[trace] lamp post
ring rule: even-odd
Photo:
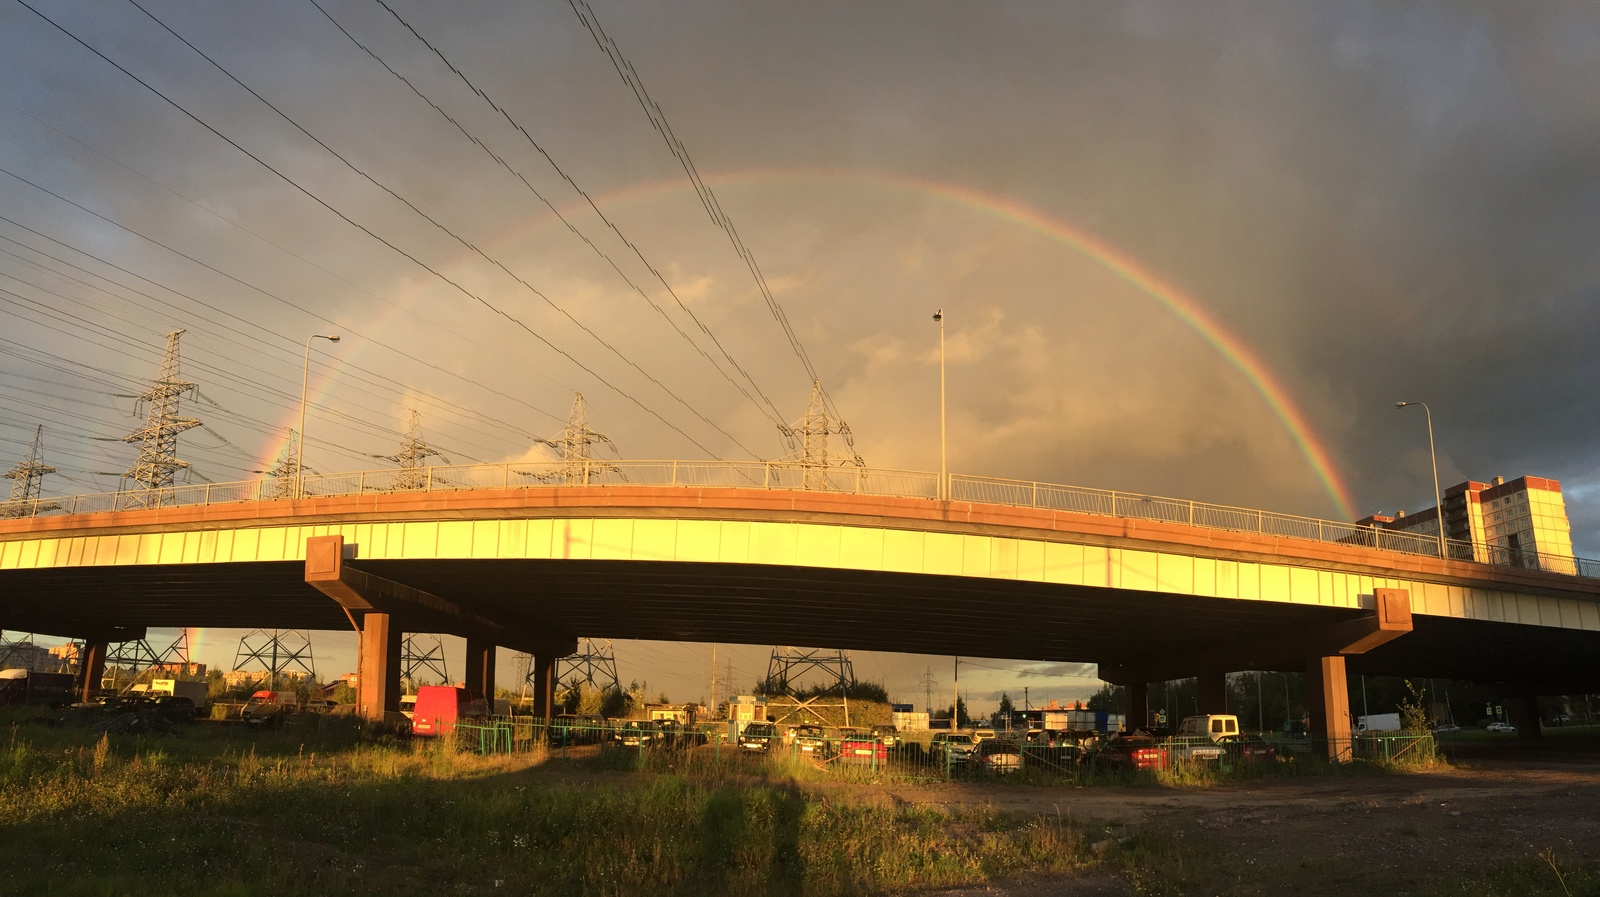
[[[945,342],[942,307],[933,316],[933,320],[939,324],[940,346],[940,418],[941,436],[940,443],[941,453],[940,476],[938,488],[938,497],[942,500],[947,500],[949,496],[947,466],[946,429]]]
[[[1431,419],[1431,410],[1425,402],[1413,402],[1401,401],[1394,404],[1397,410],[1416,405],[1424,408],[1427,422],[1436,504],[1436,519],[1438,530],[1438,538],[1441,560],[1446,559],[1445,534],[1445,524],[1437,470],[1437,463]]]
[[[322,335],[314,334],[306,340],[303,366],[302,393],[300,408],[300,423],[295,466],[295,498],[303,498],[303,458],[309,365],[309,355],[312,341],[321,338],[333,343],[340,342],[340,335]]]

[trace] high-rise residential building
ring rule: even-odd
[[[1470,543],[1470,557],[1481,562],[1528,567],[1568,573],[1575,573],[1570,527],[1560,483],[1554,479],[1526,476],[1507,482],[1497,476],[1492,483],[1469,481],[1448,488],[1443,496],[1445,538],[1464,545],[1452,549],[1451,554],[1466,557]],[[1361,520],[1359,524],[1436,536],[1441,522],[1438,508],[1428,508],[1414,514],[1399,513],[1393,518],[1377,514]]]

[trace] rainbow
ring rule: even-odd
[[[1017,200],[963,185],[876,171],[787,168],[732,171],[705,176],[705,181],[717,185],[804,179],[849,182],[910,191],[987,214],[1033,231],[1085,255],[1161,305],[1208,344],[1253,387],[1285,429],[1340,515],[1340,519],[1354,520],[1352,498],[1325,445],[1287,391],[1262,360],[1222,324],[1195,298],[1103,239],[1063,219],[1048,214]],[[594,198],[602,208],[668,192],[690,190],[688,182],[680,177],[634,184]],[[534,231],[557,224],[555,216],[547,213],[530,218],[527,223],[489,242],[484,251],[513,245]],[[313,398],[321,399],[338,378],[330,371],[313,385]],[[287,431],[293,420],[284,423],[285,435],[274,442],[269,457],[274,460],[289,442]],[[561,209],[564,214],[580,214],[587,206],[577,199]],[[394,312],[389,312],[366,329],[375,333]],[[432,287],[431,279],[419,280],[412,293]],[[470,253],[462,249],[457,262],[470,264]]]

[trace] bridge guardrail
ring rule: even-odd
[[[622,485],[799,490],[937,500],[940,477],[932,472],[856,467],[810,468],[788,462],[658,461],[554,462],[454,465],[303,475],[299,487],[305,497],[568,486]],[[1039,482],[959,474],[949,476],[949,494],[953,500],[1182,524],[1212,529],[1357,546],[1430,557],[1441,556],[1437,536],[1166,497]],[[30,517],[50,513],[74,514],[290,499],[297,489],[293,480],[268,478],[253,480],[0,502],[0,518]],[[1450,559],[1600,578],[1600,561],[1449,539],[1444,550]]]

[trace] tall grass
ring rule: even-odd
[[[618,776],[593,768],[542,769],[538,757],[479,757],[441,742],[404,742],[344,720],[279,731],[255,731],[233,723],[201,724],[164,738],[107,736],[28,725],[13,727],[0,717],[0,852],[5,865],[0,894],[342,894],[434,892],[516,894],[842,894],[901,891],[967,883],[1028,871],[1076,868],[1086,863],[1080,831],[1063,819],[892,807],[819,796],[788,778],[658,773]]]

